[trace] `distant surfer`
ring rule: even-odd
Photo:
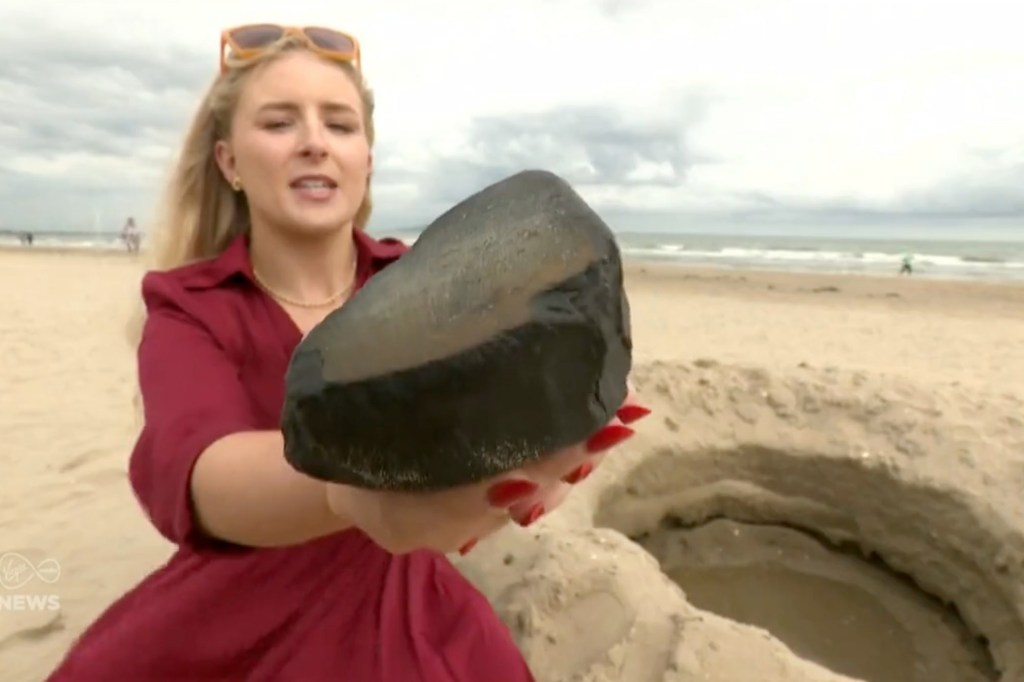
[[[901,267],[899,271],[899,275],[912,275],[913,271],[913,255],[909,253],[905,253],[902,257],[901,263]]]

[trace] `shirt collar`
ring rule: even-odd
[[[247,235],[239,235],[232,240],[219,256],[187,266],[183,271],[185,287],[192,289],[202,289],[215,288],[234,278],[240,277],[255,285],[256,284],[249,252]],[[375,239],[362,230],[353,230],[353,240],[357,250],[357,278],[359,286],[373,273],[399,258],[408,248],[402,241],[392,238]]]

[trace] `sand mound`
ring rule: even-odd
[[[631,442],[605,460],[605,465],[558,511],[528,531],[509,529],[458,563],[488,597],[514,632],[540,681],[771,680],[959,681],[1021,679],[1024,674],[1024,426],[1019,398],[966,392],[963,387],[918,386],[895,378],[800,367],[783,375],[702,360],[690,365],[650,364],[636,368],[637,389],[657,411]],[[872,650],[873,665],[856,665],[856,652]],[[880,648],[879,629],[889,628],[890,652]]]

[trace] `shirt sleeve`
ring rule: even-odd
[[[247,395],[240,381],[238,369],[207,326],[195,315],[189,312],[191,294],[161,274],[147,274],[143,281],[143,296],[148,312],[138,352],[138,378],[144,412],[144,423],[130,458],[129,477],[136,497],[153,524],[162,535],[176,544],[211,550],[236,550],[241,548],[205,535],[197,526],[190,491],[190,477],[199,455],[216,440],[233,433],[258,429]]]

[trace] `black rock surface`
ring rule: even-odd
[[[315,327],[297,347],[286,376],[286,400],[281,420],[287,460],[294,468],[313,477],[373,489],[427,491],[471,483],[513,469],[563,447],[583,441],[609,421],[626,396],[632,349],[629,312],[619,250],[612,231],[564,180],[546,171],[524,171],[502,180],[465,199],[432,222],[406,254],[372,278],[350,301]]]

